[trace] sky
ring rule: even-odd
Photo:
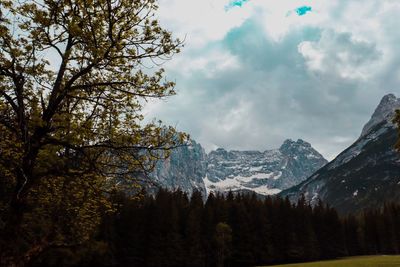
[[[236,0],[159,0],[160,9],[156,12],[162,26],[173,32],[174,36],[186,41],[181,53],[162,65],[166,70],[166,78],[176,82],[177,95],[167,99],[149,102],[144,108],[145,117],[161,119],[166,124],[176,126],[178,130],[187,132],[208,151],[218,148],[262,151],[279,147],[285,139],[302,139],[308,142],[328,159],[332,159],[356,140],[384,94],[393,93],[400,97],[400,19],[400,1],[396,0]]]

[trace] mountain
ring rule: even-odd
[[[173,190],[178,188],[190,194],[195,190],[199,190],[205,196],[207,192],[248,191],[252,191],[264,195],[277,194],[282,190],[290,187],[296,185],[328,162],[308,143],[300,139],[296,141],[286,140],[279,149],[261,152],[257,151],[227,151],[222,148],[212,151],[207,155],[201,145],[194,141],[188,146],[181,147],[172,151],[171,155],[167,160],[158,162],[155,171],[150,175],[156,185]]]
[[[294,187],[282,192],[280,195],[284,197],[288,196],[292,201],[296,201],[301,195],[305,196],[307,200],[314,202],[320,199],[334,207],[340,212],[345,213],[359,211],[365,208],[374,208],[382,206],[385,202],[392,201],[400,201],[400,154],[394,148],[398,135],[397,130],[392,121],[396,109],[400,109],[400,99],[396,98],[392,93],[383,97],[369,121],[364,127],[360,136],[352,145],[340,154],[332,161],[316,172],[307,180]]]
[[[187,146],[183,146],[173,149],[170,155],[167,159],[157,162],[155,169],[150,176],[152,180],[157,186],[172,190],[180,189],[185,192],[191,195],[194,190],[200,191],[206,197],[206,188],[203,179],[206,175],[207,165],[207,156],[202,146],[194,141],[192,139]]]
[[[257,151],[227,151],[221,148],[209,153],[208,160],[207,176],[204,180],[208,191],[250,190],[263,195],[267,195],[276,194],[285,189],[298,184],[309,176],[328,162],[308,143],[300,139],[296,142],[291,140],[286,140],[279,149],[273,150],[267,150],[263,152]]]

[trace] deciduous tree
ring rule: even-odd
[[[106,195],[115,187],[115,180],[133,179],[131,185],[141,174],[151,170],[154,161],[163,151],[180,144],[185,138],[170,127],[164,127],[158,122],[144,124],[141,109],[148,98],[163,98],[174,94],[173,83],[164,79],[164,71],[158,65],[179,51],[182,43],[161,27],[154,16],[157,6],[155,0],[35,0],[18,1],[0,0],[0,229],[0,251],[2,264],[22,265],[47,247],[76,244],[87,239],[99,219],[98,213],[110,208]],[[155,69],[143,68],[156,65]]]

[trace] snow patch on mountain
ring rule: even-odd
[[[241,190],[250,190],[256,193],[264,195],[272,195],[280,193],[282,190],[274,188],[270,188],[266,185],[264,185],[253,187],[250,183],[255,179],[263,179],[256,175],[252,175],[254,176],[246,177],[238,176],[231,178],[223,180],[219,180],[218,182],[213,182],[209,180],[207,176],[204,179],[204,181],[208,194],[212,192],[214,193],[221,192],[226,192],[231,191],[233,192]],[[267,179],[271,176],[270,175],[266,175]]]
[[[201,145],[192,140],[189,145],[172,150],[169,158],[163,161],[158,162],[151,176],[156,187],[162,187],[171,190],[179,189],[190,194],[195,190],[201,191],[204,197],[210,192],[245,191],[252,191],[264,195],[276,194],[285,189],[301,182],[327,162],[310,144],[300,139],[295,141],[289,139],[284,142],[279,149],[267,150],[263,152],[257,151],[227,151],[221,147],[206,154]]]
[[[301,182],[318,169],[328,162],[308,143],[300,139],[296,141],[288,139],[282,145],[279,149],[267,150],[263,152],[257,151],[227,151],[222,148],[209,152],[208,157],[207,177],[204,182],[208,192],[221,192],[243,190],[250,190],[260,194],[267,195],[274,194]]]
[[[388,128],[393,128],[393,124],[391,125],[387,124],[387,125],[382,127],[376,131],[370,132],[367,133],[363,138],[358,140],[358,142],[357,142],[344,153],[339,155],[332,164],[329,165],[328,169],[333,169],[348,162],[352,159],[356,157],[361,153],[362,153],[366,145],[370,142],[375,140],[384,133],[390,129]]]
[[[340,213],[356,212],[366,208],[374,208],[381,207],[386,202],[398,202],[400,199],[399,183],[400,167],[400,156],[399,152],[395,150],[395,145],[398,139],[398,131],[392,121],[396,110],[400,108],[400,98],[396,98],[392,93],[383,97],[370,119],[364,126],[360,137],[348,148],[338,155],[335,159],[319,170],[313,175],[305,181],[294,187],[280,193],[280,197],[289,197],[292,202],[295,202],[304,195],[308,201],[315,204],[315,196],[337,209]]]
[[[393,127],[393,123],[392,122],[395,112],[396,109],[400,109],[400,98],[395,98],[397,97],[393,94],[389,94],[384,96],[371,117],[371,118],[363,128],[362,132],[359,139],[360,139],[365,136],[377,125],[385,121],[388,125]]]

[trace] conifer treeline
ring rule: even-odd
[[[200,193],[194,193],[190,199],[183,193],[179,191],[172,193],[162,190],[154,197],[148,196],[136,201],[126,200],[119,215],[108,219],[103,225],[102,238],[112,245],[114,259],[120,266],[223,266],[251,266],[267,264],[318,260],[354,255],[399,253],[400,245],[400,206],[391,204],[378,211],[367,211],[359,215],[340,218],[335,210],[320,203],[312,209],[303,198],[294,206],[287,199],[271,198],[260,199],[255,195],[234,195],[230,192],[227,196],[210,194],[205,204]],[[225,231],[225,235],[220,232]]]
[[[352,215],[340,218],[335,210],[320,203],[313,208],[302,199],[294,206],[289,200],[269,197],[261,199],[254,195],[247,194],[209,195],[205,204],[200,193],[196,192],[189,198],[183,193],[179,191],[173,193],[162,190],[155,197],[149,196],[136,200],[121,199],[121,208],[118,214],[106,217],[101,228],[98,241],[109,244],[101,257],[92,256],[93,262],[88,262],[91,258],[84,255],[85,262],[78,265],[114,266],[167,267],[190,266],[196,267],[221,266],[253,266],[282,263],[309,261],[356,255],[379,254],[398,254],[400,249],[400,205],[389,204],[380,210],[366,211],[356,216]]]

